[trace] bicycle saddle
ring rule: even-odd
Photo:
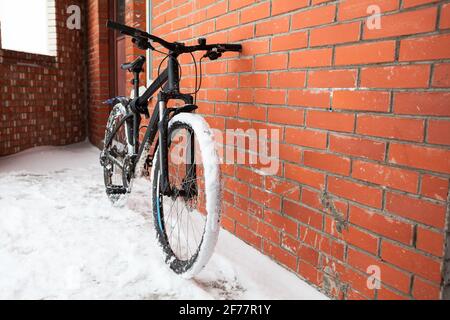
[[[144,65],[146,60],[145,56],[140,55],[135,61],[127,63],[125,63],[121,65],[121,69],[126,70],[127,70],[130,72],[142,72],[143,70],[143,65]]]

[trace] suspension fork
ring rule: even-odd
[[[197,178],[195,158],[195,136],[193,130],[189,130],[190,139],[189,139],[187,148],[186,157],[186,176],[184,179],[183,186],[184,190],[188,191],[187,197],[197,196],[197,189],[196,178]]]
[[[160,92],[158,95],[159,121],[158,125],[159,133],[159,154],[160,172],[161,176],[160,185],[163,195],[167,196],[171,196],[171,192],[170,187],[168,174],[169,170],[168,165],[168,133],[169,113],[167,107],[167,101]]]

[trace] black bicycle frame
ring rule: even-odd
[[[134,172],[137,163],[145,149],[146,144],[153,145],[157,133],[159,132],[159,146],[161,181],[161,190],[164,195],[170,196],[171,192],[168,175],[168,126],[170,113],[191,112],[197,108],[193,104],[193,99],[192,95],[179,93],[179,64],[177,60],[178,54],[170,51],[168,58],[168,66],[157,78],[143,94],[139,97],[139,73],[135,73],[133,83],[134,87],[135,99],[131,100],[129,104],[131,113],[124,117],[111,134],[109,139],[105,143],[105,148],[108,148],[119,128],[127,121],[132,132],[128,132],[129,144],[133,146],[133,158],[131,170]],[[139,132],[141,121],[141,113],[146,113],[148,102],[151,98],[161,87],[163,88],[158,95],[158,100],[152,114],[143,139],[141,145],[139,142]],[[184,107],[175,109],[167,108],[167,104],[169,100],[183,100],[186,104]],[[193,161],[187,161],[187,166],[194,166]],[[193,155],[193,149],[190,154]],[[186,172],[192,172],[191,169]],[[193,148],[193,143],[190,147]]]

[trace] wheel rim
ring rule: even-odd
[[[204,181],[202,161],[200,150],[196,147],[198,143],[191,128],[185,125],[179,125],[171,132],[169,144],[169,182],[174,194],[171,197],[163,196],[160,191],[159,175],[158,174],[157,193],[158,197],[157,201],[157,205],[159,209],[157,222],[162,233],[167,246],[168,259],[172,259],[173,264],[189,265],[191,261],[195,261],[203,242],[203,237],[207,223],[207,218],[205,206],[206,199],[204,189]],[[186,164],[192,162],[186,160],[191,157],[191,153],[185,151],[191,148],[192,136],[194,143],[194,165],[187,168]],[[197,193],[194,192],[195,186],[197,187]],[[193,172],[195,172],[195,177],[191,177]]]

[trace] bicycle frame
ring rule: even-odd
[[[154,143],[156,135],[159,131],[159,149],[161,178],[161,190],[164,195],[170,196],[172,192],[170,188],[168,174],[168,128],[170,113],[191,112],[197,108],[193,103],[193,99],[192,95],[180,93],[179,88],[179,64],[177,60],[178,54],[170,52],[168,58],[168,66],[153,82],[147,90],[139,97],[139,73],[135,74],[133,82],[135,97],[129,104],[130,113],[125,116],[119,123],[105,143],[105,148],[108,148],[119,128],[127,122],[128,134],[128,143],[133,147],[132,162],[131,170],[134,176],[136,165],[143,153],[147,144],[150,146]],[[148,102],[151,98],[160,88],[164,88],[158,93],[158,100],[151,117],[141,144],[139,141],[139,132],[141,121],[141,112],[137,111],[137,106],[147,106]],[[167,108],[167,104],[169,100],[182,100],[187,104],[183,107],[175,109]],[[196,164],[191,161],[187,161],[187,169]],[[190,154],[193,155],[192,149]],[[190,145],[193,149],[193,144]],[[151,157],[154,158],[154,153]],[[186,172],[193,172],[191,170]]]

